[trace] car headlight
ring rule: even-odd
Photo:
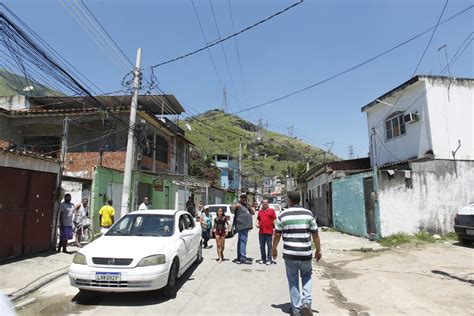
[[[75,253],[74,257],[73,258],[72,262],[76,264],[87,265],[87,261],[85,256],[83,254],[79,253]]]
[[[157,254],[159,255],[154,255],[143,258],[138,264],[137,266],[142,266],[140,267],[147,266],[158,265],[166,263],[166,256],[162,254]]]

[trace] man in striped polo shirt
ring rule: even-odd
[[[321,257],[321,250],[317,224],[312,212],[299,205],[300,201],[300,194],[294,190],[287,193],[289,208],[281,212],[277,219],[275,227],[275,232],[273,240],[272,254],[275,259],[278,254],[277,247],[282,235],[283,237],[283,257],[285,264],[292,308],[291,315],[312,315],[313,313],[311,308],[312,298],[311,294],[312,290],[312,260],[313,256],[311,238],[314,242],[315,246],[315,257],[318,262]],[[302,283],[302,295],[300,294],[299,283],[299,278],[300,274]]]

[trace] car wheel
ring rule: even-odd
[[[470,245],[472,242],[471,241],[464,238],[458,235],[458,240],[461,245]]]
[[[177,294],[177,290],[178,270],[178,265],[176,261],[172,263],[172,265],[169,272],[168,282],[164,290],[165,290],[165,295],[170,298],[175,298]]]
[[[202,242],[200,242],[198,249],[196,258],[195,262],[196,264],[200,264],[203,260],[202,249]]]

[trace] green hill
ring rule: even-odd
[[[34,96],[59,96],[63,95],[63,94],[53,90],[46,86],[39,83],[35,81],[31,81],[27,82],[23,76],[3,70],[0,70],[0,96],[10,96],[12,95],[29,93]],[[29,86],[34,87],[28,93],[24,89]]]
[[[306,161],[313,165],[322,161],[340,160],[337,156],[325,152],[321,149],[294,138],[261,128],[235,115],[228,114],[220,110],[210,110],[180,123],[182,128],[186,129],[185,123],[190,124],[192,131],[186,130],[186,135],[196,146],[203,156],[212,157],[213,154],[220,153],[231,154],[238,162],[240,140],[242,137],[242,152],[243,174],[248,176],[250,180],[260,182],[264,176],[285,176],[291,167],[293,177],[297,177],[305,171]]]

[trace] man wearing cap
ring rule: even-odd
[[[254,207],[250,206],[247,201],[247,194],[241,194],[239,203],[233,206],[233,210],[235,215],[234,222],[235,228],[238,234],[237,255],[236,263],[239,264],[243,263],[247,263],[246,250],[248,237],[248,233],[252,226],[253,221],[252,217],[255,213]]]

